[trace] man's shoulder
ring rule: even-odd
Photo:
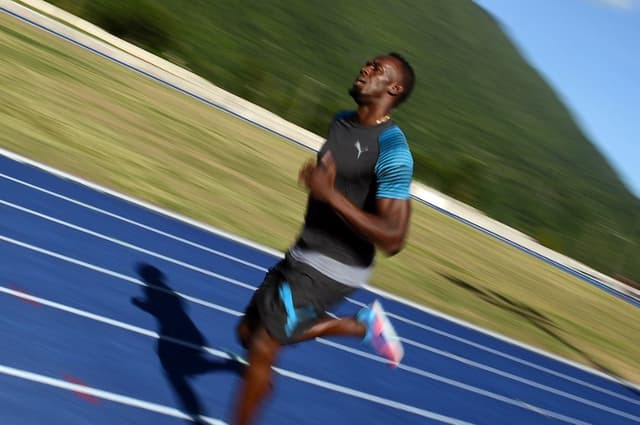
[[[379,134],[379,140],[381,145],[385,145],[397,147],[403,145],[405,145],[408,149],[408,142],[405,134],[399,126],[394,122],[393,122]]]

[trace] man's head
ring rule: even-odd
[[[396,53],[390,53],[386,55],[379,56],[367,62],[360,70],[359,74],[349,92],[358,105],[370,104],[380,102],[389,103],[389,108],[393,108],[406,100],[413,90],[415,79],[415,74],[410,64],[400,55]]]

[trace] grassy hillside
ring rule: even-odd
[[[640,279],[640,222],[640,201],[625,188],[615,171],[587,139],[549,86],[523,59],[491,16],[470,0],[335,1],[328,7],[325,1],[270,0],[265,2],[152,0],[55,0],[51,1],[200,74],[215,83],[322,135],[334,110],[352,107],[346,92],[359,67],[371,55],[396,50],[408,57],[418,73],[417,89],[411,101],[395,114],[412,143],[419,179],[523,231],[549,247],[565,253],[608,273],[617,273]]]

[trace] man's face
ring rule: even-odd
[[[379,56],[367,62],[361,69],[349,92],[356,102],[360,105],[391,94],[394,85],[400,84],[400,78],[401,74],[398,62],[393,56]]]

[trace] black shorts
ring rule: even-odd
[[[256,291],[245,311],[244,319],[253,331],[260,325],[264,325],[270,335],[283,344],[288,344],[292,343],[321,317],[325,316],[328,309],[342,300],[356,289],[329,278],[308,265],[295,260],[287,254],[285,258],[268,271],[261,285]]]

